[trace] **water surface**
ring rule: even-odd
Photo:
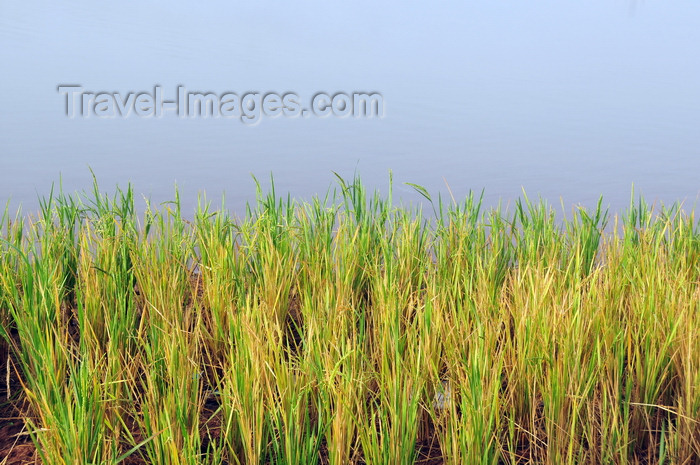
[[[556,205],[594,204],[600,194],[614,210],[627,205],[632,184],[651,201],[696,203],[700,190],[700,65],[696,49],[700,41],[700,2],[690,1],[511,2],[447,2],[415,4],[400,2],[257,2],[253,5],[224,2],[202,6],[177,1],[107,4],[84,1],[0,2],[0,51],[2,98],[0,109],[0,202],[35,210],[37,195],[45,195],[60,176],[67,191],[90,188],[92,167],[104,189],[132,182],[137,192],[157,202],[171,198],[177,182],[186,209],[194,209],[198,192],[217,202],[225,191],[228,206],[237,211],[255,195],[251,173],[265,180],[273,172],[279,189],[303,198],[326,190],[334,179],[333,170],[349,177],[356,169],[370,187],[386,188],[389,169],[395,174],[395,195],[410,203],[420,200],[404,182],[412,182],[448,196],[447,184],[456,198],[485,188],[487,204],[515,199],[525,189],[532,198],[540,195]],[[386,113],[384,119],[265,119],[252,127],[233,120],[160,118],[70,119],[65,116],[58,84],[80,84],[88,90],[117,92],[148,91],[157,83],[172,93],[177,85],[210,92],[292,91],[306,97],[320,91],[378,91],[384,95]]]

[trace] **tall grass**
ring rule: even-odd
[[[26,424],[42,464],[148,463],[165,464],[521,464],[698,463],[700,459],[700,221],[679,205],[655,208],[634,196],[627,211],[610,216],[600,201],[593,210],[579,208],[561,219],[546,202],[519,198],[513,210],[484,207],[478,195],[447,202],[414,185],[432,211],[394,206],[391,194],[368,193],[360,179],[338,179],[337,187],[321,197],[300,201],[257,187],[258,198],[239,219],[203,200],[192,216],[182,213],[179,200],[137,212],[131,187],[106,196],[96,185],[91,193],[68,195],[59,190],[43,200],[37,217],[4,211],[0,220],[0,332],[5,366],[19,373]]]

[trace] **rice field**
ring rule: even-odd
[[[478,194],[457,200],[433,197],[419,185],[413,187],[425,197],[425,207],[395,206],[390,193],[368,193],[359,178],[341,179],[323,196],[300,201],[257,186],[257,200],[241,218],[201,200],[196,212],[182,212],[177,192],[173,202],[141,208],[131,188],[75,194],[53,193],[33,216],[5,210],[0,221],[0,404],[0,463],[71,464],[331,464],[700,464],[700,221],[681,205],[652,207],[633,195],[627,211],[609,214],[603,208],[562,210],[524,196],[509,207],[484,208]]]

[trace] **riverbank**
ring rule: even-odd
[[[483,209],[477,196],[445,204],[416,186],[434,208],[421,212],[393,206],[389,196],[369,195],[358,180],[339,180],[338,196],[304,201],[261,191],[243,219],[202,205],[191,220],[184,219],[177,200],[136,215],[133,191],[127,189],[108,196],[98,190],[87,196],[58,195],[45,201],[37,218],[5,214],[1,220],[0,307],[4,383],[0,456],[35,457],[43,463],[244,463],[248,464],[445,463],[692,463],[700,454],[700,224],[692,212],[675,206],[654,212],[641,198],[616,215],[580,209],[561,219],[546,204],[520,199],[513,212]]]

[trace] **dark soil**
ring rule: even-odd
[[[13,359],[9,357],[7,348],[3,340],[0,344],[0,401],[0,463],[7,465],[33,464],[38,463],[36,450],[27,431],[23,418],[22,411],[24,405],[22,393],[22,387],[14,367]]]

